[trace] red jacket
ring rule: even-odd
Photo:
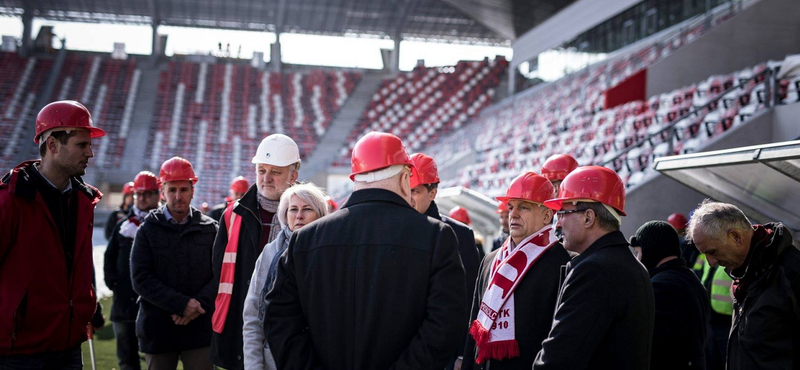
[[[58,230],[45,202],[31,177],[31,165],[39,161],[29,161],[21,164],[4,176],[0,185],[0,356],[62,350],[77,346],[87,339],[87,325],[96,309],[96,299],[93,283],[92,236],[94,207],[103,195],[98,190],[78,179],[72,183],[77,195],[77,226],[74,256],[71,273],[68,277],[65,253],[60,239]]]

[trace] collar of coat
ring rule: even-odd
[[[614,231],[606,234],[598,239],[582,253],[576,257],[570,262],[573,267],[593,254],[603,249],[610,248],[626,248],[630,245],[621,231]]]
[[[754,232],[751,242],[751,246],[743,266],[728,273],[734,279],[740,279],[747,282],[751,282],[768,270],[777,262],[780,254],[792,245],[792,237],[786,228],[782,223],[768,223],[761,225],[753,225]]]
[[[439,212],[438,207],[435,201],[431,201],[430,205],[428,209],[425,214],[426,215],[428,216],[436,219],[442,221],[444,220],[442,215]]]
[[[37,180],[33,176],[41,176],[33,166],[42,162],[39,160],[32,160],[23,162],[7,173],[0,181],[0,188],[8,188],[9,192],[14,195],[31,201],[35,199],[38,188]],[[99,190],[85,182],[80,176],[71,177],[71,182],[74,190],[81,194],[85,195],[94,205],[101,199],[103,195]]]
[[[350,196],[347,201],[341,208],[349,208],[363,203],[376,202],[386,202],[405,207],[411,208],[409,203],[399,195],[392,191],[381,189],[361,189],[353,192]]]
[[[197,208],[190,206],[191,210],[191,217],[188,223],[184,225],[174,225],[169,222],[163,210],[167,206],[163,206],[149,212],[145,218],[145,222],[152,222],[164,226],[164,227],[175,228],[179,226],[199,226],[212,225],[216,224],[216,221],[209,217],[202,214]]]
[[[258,213],[259,205],[258,207],[257,190],[258,192],[257,184],[253,184],[243,196],[238,200],[237,200],[233,210],[236,214],[245,217],[250,216],[254,216],[260,221]]]
[[[659,266],[649,271],[651,278],[655,276],[659,273],[669,270],[673,270],[688,269],[686,262],[682,258],[678,257],[678,258],[665,262]]]

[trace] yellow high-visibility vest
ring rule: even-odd
[[[701,281],[705,287],[709,278],[713,279],[711,285],[710,298],[711,308],[717,313],[731,316],[733,311],[733,301],[731,291],[732,280],[722,267],[716,269],[712,277],[710,276],[711,266],[707,263],[705,255],[701,254],[696,261],[693,267],[696,271],[702,268],[703,273]]]

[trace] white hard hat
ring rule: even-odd
[[[272,134],[262,140],[257,149],[256,155],[253,157],[251,162],[255,164],[266,164],[279,167],[283,167],[300,162],[299,148],[293,139],[283,134]]]

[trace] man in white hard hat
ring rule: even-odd
[[[372,132],[359,139],[353,150],[351,179],[355,182],[354,191],[341,210],[303,227],[292,235],[288,249],[278,258],[275,284],[268,293],[264,322],[268,345],[279,369],[321,368],[333,370],[416,369],[443,369],[459,346],[467,316],[463,269],[459,256],[456,236],[449,225],[421,214],[409,205],[410,191],[409,181],[413,166],[400,139],[391,134]]]
[[[215,365],[230,370],[241,370],[243,366],[243,307],[255,264],[265,245],[277,237],[281,227],[276,213],[282,193],[296,182],[301,162],[298,145],[288,136],[280,134],[273,134],[262,140],[252,161],[255,166],[257,182],[251,186],[239,200],[229,204],[219,221],[220,225],[214,247],[213,269],[219,286],[215,304],[216,308],[212,319],[213,331],[211,350],[212,358]]]

